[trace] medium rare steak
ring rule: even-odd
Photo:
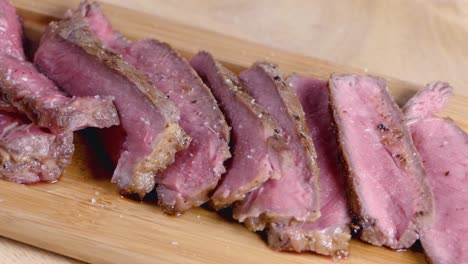
[[[288,78],[287,83],[294,88],[305,113],[305,117],[308,129],[311,133],[317,153],[317,162],[320,173],[320,190],[321,216],[314,223],[297,223],[286,225],[273,224],[268,228],[267,235],[269,246],[277,250],[302,251],[313,251],[325,255],[330,255],[337,259],[348,255],[349,240],[351,239],[350,229],[351,219],[348,208],[345,194],[344,177],[339,156],[336,134],[332,125],[332,118],[329,108],[329,94],[326,81],[307,78],[295,75]]]
[[[80,97],[70,98],[66,96],[47,78],[43,75],[39,73],[31,63],[19,60],[7,55],[0,55],[0,95],[2,95],[4,101],[8,103],[24,113],[39,126],[47,128],[54,133],[59,134],[65,132],[70,132],[89,127],[108,127],[119,124],[119,120],[115,106],[113,104],[113,97],[109,96],[101,97]]]
[[[55,135],[35,125],[30,123],[26,116],[18,114],[0,111],[0,179],[18,183],[30,184],[42,181],[45,182],[52,182],[57,180],[63,172],[64,168],[70,164],[74,150],[72,133],[66,133]]]
[[[118,116],[111,97],[96,98],[92,97],[84,98],[70,98],[66,96],[48,79],[37,71],[31,63],[25,61],[22,44],[22,28],[14,8],[6,1],[0,1],[0,94],[3,100],[27,115],[35,124],[48,129],[57,134],[78,130],[87,127],[107,127],[119,124]]]
[[[255,63],[251,68],[240,73],[239,77],[245,88],[260,105],[277,120],[287,137],[287,145],[291,152],[290,157],[292,161],[288,167],[284,168],[281,178],[268,180],[262,186],[248,194],[245,199],[237,204],[234,209],[234,218],[246,224],[250,230],[263,230],[267,223],[285,224],[295,221],[301,222],[305,221],[310,222],[318,218],[320,214],[317,158],[310,134],[307,128],[302,108],[293,90],[285,83],[282,75],[276,65],[265,62]]]
[[[226,207],[239,200],[243,199],[247,193],[258,187],[264,182],[271,178],[278,179],[282,174],[282,163],[287,160],[289,152],[282,137],[279,125],[248,93],[243,87],[237,76],[225,68],[219,63],[208,52],[200,52],[189,62],[211,90],[226,117],[231,128],[231,151],[233,156],[221,183],[211,197],[212,204],[217,210]]]
[[[339,144],[347,167],[347,185],[349,189],[348,195],[353,213],[356,221],[361,227],[361,239],[375,245],[383,245],[395,249],[408,248],[418,239],[420,234],[432,224],[434,212],[433,197],[427,181],[424,169],[413,143],[402,113],[388,92],[385,81],[379,78],[369,76],[347,75],[341,75],[333,74],[329,80],[330,100],[334,118],[338,131]]]
[[[175,163],[156,176],[159,203],[166,212],[182,212],[194,206],[198,206],[209,200],[208,194],[216,187],[222,174],[226,171],[223,162],[231,156],[228,145],[229,139],[229,130],[226,122],[212,94],[190,66],[178,53],[165,43],[161,43],[155,40],[135,42],[122,53],[126,59],[142,72],[169,97],[174,101],[181,111],[180,125],[192,139],[190,146],[185,150],[177,154]]]
[[[113,53],[103,48],[102,44],[91,31],[85,21],[79,18],[65,19],[58,23],[51,23],[42,38],[35,56],[35,62],[40,70],[69,93],[76,96],[113,96],[121,120],[121,124],[125,137],[123,144],[117,148],[119,152],[119,159],[112,179],[121,189],[125,193],[135,193],[142,197],[147,193],[153,190],[155,185],[155,173],[164,169],[173,162],[177,151],[187,147],[189,141],[185,134],[178,124],[179,114],[173,103],[166,99],[163,94],[132,66]],[[106,134],[112,139],[115,134]]]
[[[25,60],[25,55],[23,49],[23,30],[19,18],[16,13],[16,10],[10,2],[9,0],[0,0],[0,54],[4,55],[8,55],[20,60]]]
[[[468,264],[468,244],[466,240],[468,234],[468,135],[451,120],[447,118],[439,118],[432,115],[442,111],[452,90],[448,83],[440,82],[435,82],[427,85],[425,89],[417,94],[405,105],[404,109],[416,148],[419,152],[427,173],[428,179],[434,193],[435,201],[435,220],[430,230],[422,235],[420,239],[425,252],[430,262],[436,264]]]
[[[177,153],[175,162],[164,171],[156,175],[158,202],[166,213],[177,213],[182,212],[194,206],[198,206],[209,200],[208,193],[215,188],[221,176],[225,172],[224,161],[230,157],[228,145],[229,139],[229,130],[224,117],[210,91],[198,76],[185,59],[167,44],[154,40],[145,40],[134,42],[127,41],[118,33],[113,33],[110,25],[96,4],[82,4],[74,16],[84,18],[103,43],[117,53],[141,72],[169,98],[176,104],[180,111],[180,125],[192,139],[190,146],[185,150]]]

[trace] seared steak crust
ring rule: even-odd
[[[18,114],[0,111],[0,179],[10,181],[17,183],[29,184],[39,182],[55,182],[62,174],[64,169],[70,164],[74,149],[72,132],[55,135],[31,123],[25,116]]]
[[[299,223],[292,226],[286,226],[272,223],[267,227],[267,239],[269,247],[275,250],[301,252],[308,251],[312,251],[322,255],[327,255],[336,259],[346,258],[349,254],[348,250],[351,237],[351,231],[349,225],[330,226],[319,229],[312,223]]]

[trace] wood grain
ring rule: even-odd
[[[328,259],[309,254],[298,254],[280,253],[269,250],[259,236],[249,232],[239,224],[229,222],[212,212],[202,209],[195,209],[177,218],[164,216],[154,204],[137,202],[119,197],[116,187],[109,183],[110,171],[103,170],[100,160],[84,143],[82,137],[77,137],[78,150],[73,163],[58,184],[23,186],[0,181],[0,234],[42,248],[85,261],[103,263],[219,263],[259,263],[267,260],[272,263],[330,263]],[[249,65],[257,59],[272,59],[288,72],[297,72],[307,75],[325,78],[332,72],[360,72],[353,69],[319,60],[276,50],[207,31],[185,26],[147,14],[105,4],[104,9],[117,29],[134,38],[153,37],[167,41],[188,56],[202,48],[213,52],[215,56],[233,69],[238,70]],[[79,1],[66,0],[62,1],[45,0],[38,2],[19,0],[14,2],[25,19],[27,34],[37,39],[46,23],[53,17],[60,17],[66,8],[75,7]],[[343,263],[424,263],[423,254],[411,252],[397,253],[384,248],[376,248],[354,240],[351,249],[352,257]],[[468,128],[466,97],[455,96],[446,113],[466,129]],[[416,90],[418,86],[391,79],[389,83],[393,93],[399,101],[403,101]]]
[[[77,264],[82,262],[75,260],[70,259],[66,257],[22,243],[9,239],[2,237],[0,239],[0,263],[23,263],[46,264]]]

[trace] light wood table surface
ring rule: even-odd
[[[468,0],[352,0],[348,1],[336,0],[290,0],[278,1],[260,0],[256,1],[246,0],[229,1],[225,0],[182,1],[170,0],[103,0],[101,1],[153,14],[182,23],[231,35],[274,47],[357,67],[376,73],[380,73],[400,79],[420,84],[439,79],[448,81],[454,85],[458,94],[468,96]],[[31,264],[82,263],[62,256],[7,239],[0,237],[0,263],[26,263]]]

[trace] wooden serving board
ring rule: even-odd
[[[308,253],[300,254],[274,252],[269,249],[259,235],[250,232],[240,224],[230,222],[213,212],[200,208],[193,209],[179,217],[165,216],[153,202],[140,203],[120,196],[117,187],[110,183],[111,172],[82,136],[75,134],[77,150],[72,164],[58,183],[26,186],[0,181],[0,235],[84,261],[98,263],[331,263],[329,259]],[[132,38],[156,38],[168,42],[188,57],[202,49],[210,51],[222,62],[234,71],[243,69],[258,59],[268,59],[277,63],[286,72],[295,72],[308,76],[326,78],[333,72],[347,72],[364,73],[359,71],[320,60],[273,49],[215,33],[177,24],[148,15],[104,4],[103,9],[117,30]],[[39,1],[15,0],[14,4],[23,17],[27,36],[37,41],[45,26],[52,19],[61,17],[67,8],[75,8],[79,1],[67,0],[43,0]],[[350,249],[352,255],[341,263],[425,263],[423,255],[413,251],[395,252],[388,249],[375,247],[353,240]],[[454,95],[444,115],[448,115],[467,131],[468,125],[468,98]],[[398,102],[403,102],[421,87],[389,78],[388,82],[392,92]]]

